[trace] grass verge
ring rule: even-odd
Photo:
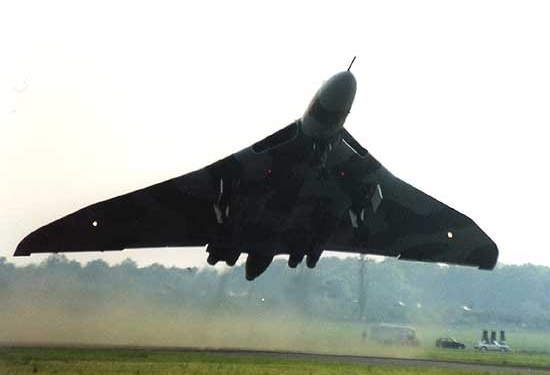
[[[276,359],[264,357],[163,351],[130,350],[124,349],[65,348],[4,347],[0,349],[0,373],[21,375],[30,374],[73,374],[86,375],[131,374],[135,375],[148,374],[238,374],[242,375],[255,374],[280,374],[284,375],[323,374],[392,374],[396,375],[433,374],[474,375],[487,373],[482,371],[468,371],[437,368],[419,368],[396,366],[366,366],[351,364],[297,360]]]

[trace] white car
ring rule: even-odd
[[[502,342],[495,341],[491,342],[485,341],[481,341],[474,345],[474,349],[477,349],[481,351],[494,351],[507,352],[511,351],[511,349],[506,343]]]

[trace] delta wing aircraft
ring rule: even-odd
[[[31,253],[101,251],[135,248],[206,246],[210,266],[222,260],[232,267],[242,253],[248,254],[245,265],[246,279],[253,280],[265,271],[276,254],[288,254],[288,265],[294,269],[305,257],[307,267],[315,267],[323,250],[389,256],[405,260],[436,262],[473,266],[491,270],[496,264],[498,253],[496,244],[469,218],[395,177],[343,127],[356,93],[356,81],[349,69],[332,77],[320,87],[302,117],[255,144],[199,170],[117,197],[88,206],[38,229],[22,240],[15,252],[14,256],[27,256]]]

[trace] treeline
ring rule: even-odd
[[[112,267],[103,261],[97,260],[84,265],[61,256],[52,256],[40,264],[17,267],[0,257],[0,300],[4,310],[23,308],[30,300],[34,306],[49,306],[70,313],[77,313],[100,311],[105,315],[111,309],[145,306],[173,313],[192,312],[211,314],[260,314],[267,311],[271,314],[296,314],[319,319],[340,320],[365,320],[369,322],[430,323],[473,325],[480,323],[489,324],[503,324],[527,328],[550,329],[550,268],[531,265],[500,265],[492,272],[463,267],[407,262],[389,259],[379,262],[354,258],[323,257],[315,270],[311,270],[301,266],[293,270],[286,266],[286,259],[276,259],[267,271],[254,282],[245,281],[242,265],[220,271],[210,268],[169,268],[156,264],[141,269],[130,259]]]

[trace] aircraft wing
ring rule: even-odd
[[[499,256],[496,244],[467,216],[442,203],[394,176],[363,148],[344,130],[344,140],[362,157],[356,157],[353,162],[363,175],[363,179],[358,179],[360,183],[369,186],[363,198],[364,210],[344,216],[340,224],[334,232],[326,250],[366,253],[397,257],[401,259],[475,266],[484,269],[493,269]]]
[[[393,176],[345,130],[335,163],[320,169],[315,149],[307,137],[300,136],[296,122],[250,147],[194,172],[139,190],[86,207],[40,228],[24,238],[18,246],[14,255],[26,256],[32,253],[121,250],[131,248],[202,246],[209,244],[212,257],[233,264],[241,251],[249,254],[251,278],[264,271],[275,254],[292,253],[292,248],[304,252],[323,236],[322,249],[393,256],[402,259],[471,265],[486,269],[494,268],[498,254],[497,246],[471,219]],[[333,202],[329,212],[320,202]]]
[[[33,253],[54,252],[121,250],[127,248],[182,246],[204,246],[215,227],[215,217],[212,206],[216,196],[207,169],[202,169],[140,190],[94,204],[77,211],[38,229],[27,236],[18,246],[14,255],[25,256]],[[223,160],[215,164],[223,164],[227,162]]]

